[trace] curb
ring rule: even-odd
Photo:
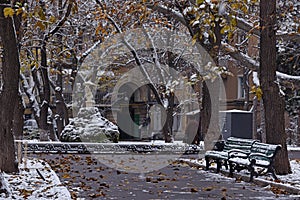
[[[253,177],[253,183],[261,187],[271,186],[273,188],[279,190],[283,190],[290,194],[295,195],[300,195],[300,188],[292,186],[284,185],[286,184],[279,183],[272,181],[266,180],[259,178]],[[234,178],[250,183],[249,181],[250,177],[243,174],[241,174],[234,172],[232,178]],[[205,169],[205,165],[188,161],[184,159],[180,159],[179,162],[182,162],[187,164],[192,167],[201,168]],[[223,169],[221,169],[219,173],[223,175],[229,177],[229,172],[228,172]],[[208,171],[214,171],[216,174],[216,169],[212,169]]]

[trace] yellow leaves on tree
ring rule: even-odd
[[[14,14],[19,15],[24,13],[24,8],[22,7],[20,7],[14,10],[14,9],[10,7],[6,7],[6,9],[5,7],[3,11],[4,13],[4,17],[13,17]]]
[[[257,97],[258,100],[261,100],[263,92],[262,91],[261,87],[259,86],[260,87],[254,86],[252,86],[251,91],[251,93],[254,93]]]
[[[43,22],[39,21],[38,20],[34,26],[35,28],[39,27],[41,30],[45,30],[46,28],[46,27]]]
[[[15,12],[13,8],[7,7],[6,8],[5,7],[3,11],[4,13],[4,17],[13,17],[13,16]]]

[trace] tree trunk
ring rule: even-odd
[[[280,96],[278,84],[277,86],[276,81],[276,39],[275,35],[276,21],[276,1],[264,0],[260,0],[260,24],[261,28],[260,47],[260,77],[263,94],[263,98],[265,113],[266,139],[267,143],[276,144],[281,144],[282,149],[276,157],[275,162],[275,169],[278,174],[287,174],[291,172],[288,156],[286,141],[286,136],[284,122],[284,99]]]
[[[204,138],[204,142],[205,150],[210,150],[212,149],[214,145],[214,141],[220,138],[219,117],[219,91],[220,93],[219,84],[219,80],[215,79],[217,80],[213,81],[208,80],[204,82],[203,83],[203,87],[202,91],[203,91],[201,114],[200,112],[201,130],[201,134],[203,134]]]
[[[207,141],[208,138],[206,138],[208,129],[211,116],[211,101],[209,95],[209,91],[206,82],[203,82],[202,87],[202,100],[200,112],[200,121],[201,127],[200,125],[201,135],[203,136],[205,144],[205,149],[210,149],[208,148],[209,144]]]
[[[200,117],[201,132],[204,137],[204,145],[206,150],[212,149],[214,145],[214,141],[220,138],[221,134],[220,132],[219,121],[220,101],[219,103],[220,87],[220,81],[218,76],[215,80],[207,80],[203,82],[202,93],[202,103]],[[210,43],[206,45],[203,41],[199,43],[202,45],[212,58],[217,67],[219,63],[218,62],[222,36],[221,33],[221,28],[218,22],[216,25],[213,31],[215,35],[215,39],[210,36]]]
[[[49,130],[49,128],[47,122],[48,112],[50,100],[50,86],[48,74],[47,65],[47,58],[46,47],[46,43],[44,40],[42,45],[41,52],[41,67],[42,65],[41,71],[43,83],[43,86],[41,98],[42,103],[41,107],[40,120],[40,128],[44,130]]]
[[[24,117],[23,118],[25,109],[23,105],[22,97],[19,93],[16,104],[14,111],[13,118],[13,133],[15,137],[15,139],[19,139],[19,140],[23,138],[23,133]]]
[[[19,58],[19,54],[16,35],[12,18],[5,18],[3,12],[4,6],[1,5],[8,2],[4,0],[0,0],[0,34],[1,39],[3,43],[3,56],[2,75],[3,85],[2,90],[0,94],[0,170],[10,173],[11,172],[18,172],[18,166],[16,160],[13,134],[12,130],[13,126],[13,113],[16,102],[18,98],[19,79],[20,65]]]
[[[57,116],[55,116],[56,123],[57,127],[57,138],[60,138],[61,133],[63,130],[65,126],[65,108],[64,110],[65,105],[63,97],[63,87],[62,66],[60,63],[57,67],[58,72],[57,77],[56,83],[57,87],[53,90],[55,90],[56,102],[56,110]],[[59,45],[60,50],[63,51],[62,35],[60,33],[57,37],[57,38]],[[63,4],[62,0],[59,0],[59,15],[62,16],[63,16]],[[60,30],[57,32],[61,32]]]
[[[163,128],[163,132],[164,138],[166,143],[170,143],[173,142],[174,137],[173,134],[173,122],[174,104],[174,93],[172,92],[171,91],[167,98],[168,100],[168,106],[166,110],[166,121]]]

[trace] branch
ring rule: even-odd
[[[299,89],[300,87],[300,76],[293,76],[276,71],[276,75],[280,82],[280,83],[285,85],[285,86]]]
[[[229,55],[233,58],[239,61],[244,66],[254,71],[258,71],[259,67],[259,63],[260,62],[256,61],[247,55],[240,52],[235,48],[226,43],[222,43],[223,48],[224,48]],[[300,76],[293,76],[282,73],[277,71],[276,74],[276,75],[280,82],[280,84],[284,85],[285,87],[292,88],[300,88]]]
[[[24,74],[20,73],[20,78],[22,85],[23,88],[25,93],[27,96],[29,100],[30,105],[33,107],[34,114],[36,119],[38,119],[40,116],[40,109],[39,105],[35,96],[30,89],[30,87]]]
[[[157,51],[152,38],[148,32],[147,31],[144,25],[142,27],[143,32],[146,37],[150,42],[152,49],[153,57],[155,65],[160,71],[159,78],[162,80],[160,81],[165,81],[165,77],[164,72],[167,73],[161,66],[158,58]]]
[[[173,19],[178,21],[180,22],[188,28],[189,28],[189,25],[182,14],[174,10],[164,6],[160,5],[147,5],[148,8],[163,14],[166,15],[173,17]],[[245,31],[253,34],[259,36],[260,34],[259,26],[254,26],[254,24],[249,22],[242,18],[238,17],[236,17],[237,23],[237,27]],[[280,33],[276,35],[277,39],[278,40],[289,41],[300,42],[300,34],[298,33],[288,33],[280,34]],[[231,20],[227,12],[224,16],[227,20]]]
[[[187,27],[189,26],[189,25],[186,21],[184,17],[181,13],[176,11],[173,9],[160,5],[147,5],[148,8],[163,14],[170,16],[174,18],[174,20],[176,20],[180,22]]]
[[[254,24],[245,20],[245,19],[238,17],[236,17],[237,22],[237,26],[238,28],[247,32],[253,34],[257,36],[260,36],[260,27],[258,26],[254,26]],[[276,34],[276,36],[277,40],[290,41],[299,42],[300,44],[300,34],[295,32],[289,33],[280,33],[280,32]],[[229,21],[230,19],[228,13],[223,16]]]
[[[66,21],[69,16],[70,15],[73,3],[73,0],[69,0],[69,4],[68,5],[67,10],[63,18],[59,21],[57,25],[45,35],[45,39],[46,41],[60,29]]]
[[[141,71],[141,72],[149,82],[149,86],[152,90],[153,91],[156,98],[158,104],[163,105],[163,103],[159,95],[157,90],[154,85],[154,84],[151,79],[151,78],[143,65],[141,60],[137,52],[131,44],[124,39],[124,37],[122,37],[122,40],[125,45],[129,50],[132,54],[135,59],[136,63],[140,69]],[[111,16],[107,14],[107,17],[109,21],[113,24],[117,31],[118,31],[121,35],[122,31],[120,27]]]
[[[78,62],[78,66],[80,66],[83,62],[86,57],[100,44],[102,44],[100,43],[103,41],[99,40],[96,42],[88,49],[81,55],[83,56],[77,57]]]
[[[240,61],[241,64],[249,69],[253,70],[254,71],[258,71],[259,67],[259,62],[258,62],[247,55],[240,52],[239,51],[238,49],[226,43],[222,43],[222,46],[229,55],[236,60]]]

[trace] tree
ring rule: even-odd
[[[18,171],[18,166],[16,162],[13,132],[13,116],[12,114],[16,105],[18,97],[19,81],[20,66],[19,55],[16,32],[14,23],[13,16],[12,8],[8,7],[11,1],[4,0],[0,0],[0,35],[2,42],[3,49],[2,72],[2,78],[3,84],[2,89],[0,95],[0,170],[7,172],[14,172]]]
[[[286,136],[284,124],[284,105],[285,105],[283,97],[280,94],[279,87],[276,82],[276,69],[277,71],[276,59],[276,1],[262,0],[260,2],[260,25],[261,29],[260,40],[260,75],[261,85],[263,93],[263,97],[265,114],[266,139],[267,143],[276,144],[281,143],[282,149],[276,158],[275,164],[276,172],[279,174],[287,174],[291,172],[288,156],[286,140]]]
[[[177,4],[181,2],[183,6],[182,10],[177,7],[173,1],[156,2],[147,6],[149,8],[170,17],[188,27],[191,33],[193,33],[193,27],[198,26],[202,29],[196,37],[194,37],[195,33],[190,35],[195,39],[209,36],[214,38],[213,29],[207,30],[206,28],[215,26],[215,20],[217,19],[222,21],[223,26],[221,30],[222,33],[227,33],[229,36],[224,38],[221,43],[223,54],[228,55],[237,61],[243,66],[254,71],[259,71],[259,59],[250,57],[244,47],[247,43],[247,39],[241,44],[230,43],[230,38],[237,28],[249,35],[253,34],[259,37],[260,33],[259,25],[258,21],[259,17],[257,14],[259,10],[257,1],[250,1],[254,4],[249,5],[249,1],[242,0],[223,2],[198,0],[195,5],[195,1],[175,1]],[[287,42],[296,42],[300,40],[299,28],[299,20],[297,23],[297,9],[293,5],[298,1],[294,0],[289,0],[289,2],[283,1],[278,1],[282,4],[286,4],[287,10],[279,10],[281,18],[285,18],[286,23],[281,23],[277,26],[281,28],[281,30],[276,32],[275,39]],[[275,70],[274,81],[276,77],[283,86],[299,86],[299,77],[288,75]],[[210,15],[204,10],[208,6],[210,11],[215,8],[219,9],[219,13],[222,16]],[[285,137],[283,131],[282,134],[277,138],[282,137],[279,141],[283,144],[283,148],[281,152],[286,152],[283,154],[287,155],[287,151],[285,147]],[[281,169],[285,168],[285,171],[289,171],[288,166],[290,165],[282,165]],[[285,158],[281,157],[285,163],[288,162],[286,155]],[[230,24],[223,24],[224,20],[230,22]],[[273,120],[269,123],[276,123],[278,124],[276,120]],[[276,136],[269,135],[269,137],[274,137]],[[277,162],[276,167],[280,166]],[[263,80],[264,76],[260,76]],[[274,135],[279,133],[271,133]],[[281,4],[279,9],[282,9]],[[207,25],[202,27],[203,24]],[[279,115],[282,116],[283,112]]]

